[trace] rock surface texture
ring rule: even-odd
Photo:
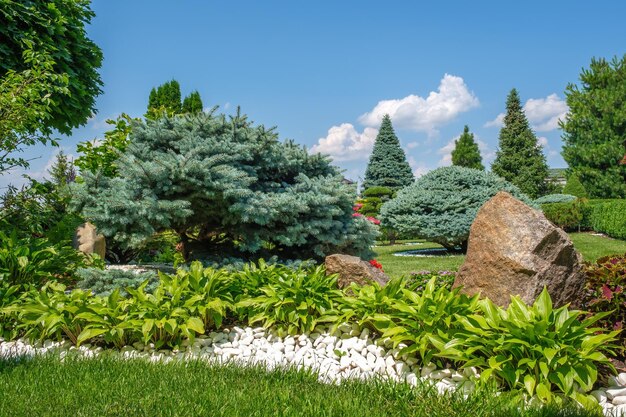
[[[389,281],[389,277],[380,270],[374,267],[369,263],[357,257],[348,255],[338,254],[334,254],[326,257],[325,262],[327,274],[339,274],[338,285],[341,289],[350,285],[350,283],[354,282],[360,285],[367,285],[373,281],[379,283],[382,287]]]
[[[74,238],[74,247],[86,254],[96,253],[103,259],[105,258],[106,248],[106,244],[104,236],[97,233],[96,227],[92,224],[87,222],[77,228]]]
[[[584,275],[581,264],[582,258],[565,232],[549,222],[541,212],[526,205],[505,192],[500,192],[481,207],[470,229],[469,242],[467,256],[457,275],[454,286],[463,286],[463,292],[470,294],[481,293],[483,297],[487,297],[500,306],[508,306],[511,295],[519,295],[527,304],[532,304],[546,285],[555,306],[561,306],[569,302],[575,307],[584,289]]]

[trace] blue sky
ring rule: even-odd
[[[592,57],[621,57],[626,51],[626,2],[538,1],[513,2],[479,1],[416,2],[332,1],[311,2],[281,1],[149,1],[95,0],[91,6],[97,15],[87,30],[89,37],[103,49],[104,61],[101,71],[105,91],[97,100],[98,113],[84,126],[61,140],[61,149],[76,157],[76,143],[102,137],[107,126],[104,121],[123,112],[140,117],[145,111],[149,89],[173,78],[179,80],[184,95],[197,88],[207,108],[218,104],[223,112],[230,113],[238,106],[253,120],[267,126],[277,126],[281,138],[290,138],[314,150],[331,154],[348,177],[357,180],[364,172],[381,116],[388,112],[416,176],[449,162],[449,151],[466,123],[479,141],[487,167],[495,155],[499,130],[498,117],[504,110],[505,98],[513,86],[517,89],[551,167],[565,167],[556,121],[567,112],[564,91],[569,82],[577,83],[581,68],[588,67]],[[35,159],[28,174],[41,179],[58,149],[39,146],[26,150],[24,156]],[[0,187],[12,182],[19,185],[21,172],[15,171],[0,178]]]

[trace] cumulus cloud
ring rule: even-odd
[[[438,127],[451,121],[460,114],[478,106],[480,101],[467,87],[462,77],[445,74],[441,81],[437,91],[431,91],[426,98],[415,95],[410,95],[403,98],[380,101],[371,111],[360,116],[359,122],[366,126],[379,126],[384,115],[389,114],[395,127],[426,132],[430,134],[436,133]]]
[[[417,162],[415,158],[411,155],[408,159],[408,162],[413,171],[414,177],[418,178],[424,175],[430,171],[431,170],[427,167]]]
[[[554,130],[558,128],[558,121],[564,119],[569,109],[565,101],[560,99],[557,94],[552,94],[544,98],[532,99],[528,99],[524,105],[523,109],[533,129],[539,132],[545,132]],[[485,123],[484,127],[502,127],[505,114],[501,113],[493,120]]]
[[[537,138],[537,144],[542,147],[544,148],[548,146],[548,140],[547,138],[542,136],[542,137]]]
[[[551,94],[545,98],[533,99],[529,99],[524,106],[524,110],[534,129],[541,132],[550,131],[557,129],[559,119],[564,119],[569,109],[565,101],[561,100],[556,94]]]
[[[504,113],[500,113],[494,120],[489,121],[483,125],[485,126],[483,127],[502,127],[505,114]]]
[[[448,166],[452,165],[451,157],[451,153],[455,148],[455,141],[459,138],[458,136],[451,140],[444,146],[440,148],[437,152],[441,157],[439,161],[439,166]]]
[[[344,123],[338,126],[334,126],[329,129],[326,137],[320,138],[316,144],[311,149],[312,153],[318,153],[328,154],[332,157],[334,161],[349,161],[367,159],[373,147],[378,130],[371,127],[366,127],[363,132],[359,133],[351,123]]]

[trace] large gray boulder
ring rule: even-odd
[[[546,219],[542,212],[528,206],[505,192],[500,192],[481,207],[470,229],[469,242],[466,260],[459,269],[454,285],[463,287],[462,291],[468,294],[480,293],[500,306],[508,306],[511,295],[518,295],[528,304],[533,303],[545,286],[548,290],[556,307],[569,303],[576,305],[584,290],[585,279],[581,264],[583,260],[566,233]]]
[[[339,254],[334,254],[326,257],[325,262],[326,270],[327,274],[339,274],[338,283],[339,288],[344,288],[349,286],[353,281],[359,285],[366,285],[372,282],[378,282],[382,287],[388,282],[390,278],[380,270],[358,257],[354,256]]]

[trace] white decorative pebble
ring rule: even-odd
[[[617,396],[613,398],[612,403],[614,406],[626,404],[626,396]]]
[[[590,393],[600,404],[607,402],[607,396],[605,391],[603,390],[595,390]]]
[[[607,390],[606,389],[606,394],[609,400],[613,400],[613,398],[626,395],[626,388],[620,387],[615,387]]]

